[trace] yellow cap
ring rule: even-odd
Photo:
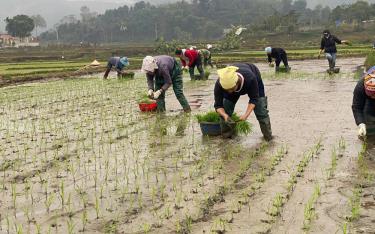
[[[234,66],[228,66],[228,67],[221,69],[217,71],[219,76],[219,81],[223,89],[228,90],[234,88],[236,85],[238,80],[238,76],[236,72],[239,68]]]

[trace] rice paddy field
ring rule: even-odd
[[[375,145],[373,141],[361,142],[356,135],[357,130],[351,111],[352,93],[357,81],[354,77],[365,64],[365,57],[340,58],[337,62],[341,69],[341,74],[329,75],[325,72],[327,65],[326,60],[291,60],[292,73],[276,74],[265,62],[256,64],[261,70],[268,98],[274,141],[264,142],[255,116],[251,116],[252,133],[248,136],[238,136],[233,139],[203,136],[195,116],[213,109],[213,86],[217,78],[216,69],[212,69],[210,79],[206,81],[190,81],[185,73],[184,91],[193,110],[191,114],[184,114],[171,89],[167,93],[167,112],[163,114],[139,112],[137,101],[147,90],[146,77],[137,71],[134,79],[117,80],[112,73],[112,79],[103,80],[100,74],[46,82],[37,82],[0,88],[0,233],[373,233],[375,226]],[[52,72],[56,69],[75,69],[85,64],[78,62],[43,62],[39,63],[0,64],[0,71],[9,74],[39,71]],[[248,100],[242,97],[235,110],[240,114],[245,110]],[[227,56],[230,61],[250,55],[237,52]],[[306,52],[295,51],[296,56]]]
[[[105,50],[95,53],[91,49],[87,49],[80,51],[71,52],[67,49],[62,51],[55,49],[51,49],[51,53],[55,56],[50,58],[44,57],[38,54],[45,54],[47,57],[47,50],[42,53],[39,51],[34,52],[26,51],[27,56],[22,56],[12,50],[0,52],[0,77],[10,80],[13,78],[23,81],[52,78],[64,75],[64,77],[74,76],[83,74],[84,67],[90,64],[96,58],[101,64],[99,70],[96,67],[96,71],[104,70],[107,63],[107,59],[112,55]],[[265,61],[266,57],[264,51],[248,50],[240,50],[242,51],[222,52],[214,52],[213,62],[217,64],[224,64],[234,62],[256,62]],[[297,60],[310,59],[317,59],[318,50],[315,48],[305,48],[303,49],[295,48],[288,50],[289,59]],[[339,48],[341,57],[362,57],[367,55],[370,48],[366,45],[359,45],[350,47],[342,46]],[[132,51],[127,54],[127,50],[116,51],[116,56],[126,56],[130,57],[130,69],[138,69],[141,65],[143,57],[136,53],[136,51]],[[63,59],[60,55],[65,55]],[[145,47],[141,49],[147,50]],[[81,56],[78,52],[82,54]],[[90,58],[85,57],[90,56]]]

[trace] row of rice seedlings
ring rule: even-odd
[[[309,199],[304,208],[304,216],[303,227],[304,231],[309,231],[311,227],[311,223],[316,216],[315,205],[318,199],[321,194],[321,188],[319,184],[316,184],[314,188],[314,191],[312,195]]]
[[[286,188],[287,190],[285,194],[281,193],[277,193],[273,199],[272,200],[269,208],[267,212],[270,216],[274,218],[280,215],[282,211],[282,208],[289,199],[292,194],[297,183],[298,182],[297,177],[302,177],[305,170],[305,169],[315,156],[319,155],[320,151],[322,147],[321,139],[319,139],[315,145],[305,153],[304,154],[302,159],[297,166],[296,170],[292,173],[291,173],[290,177],[287,182],[287,186]],[[274,221],[274,219],[271,220]]]

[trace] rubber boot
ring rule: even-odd
[[[204,80],[205,78],[204,70],[202,66],[203,65],[198,65],[197,68],[200,74],[200,80]]]
[[[191,80],[197,80],[195,78],[194,71],[194,67],[189,67],[189,73]]]
[[[183,111],[186,113],[190,113],[191,111],[191,107],[189,106],[184,108],[183,107]]]
[[[265,140],[267,141],[271,141],[273,139],[271,125],[270,118],[264,118],[266,119],[259,120],[260,128]]]

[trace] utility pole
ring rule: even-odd
[[[158,26],[156,22],[155,24],[155,38],[157,41],[158,37]]]

